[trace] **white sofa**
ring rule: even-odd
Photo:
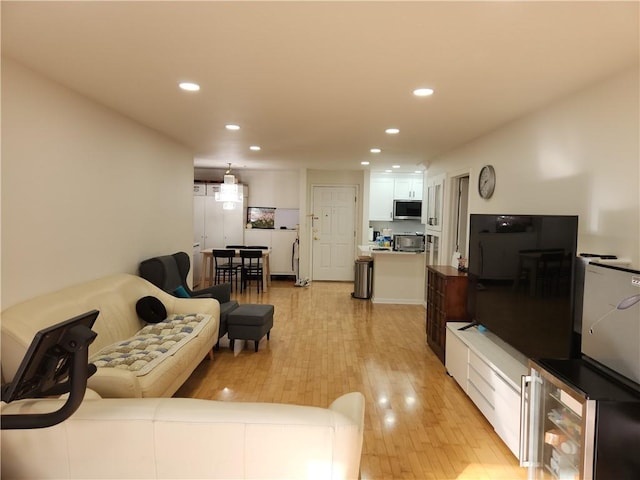
[[[3,379],[8,382],[13,378],[36,332],[46,327],[94,309],[101,311],[92,330],[99,334],[89,348],[89,358],[107,346],[131,338],[146,324],[136,314],[136,301],[145,296],[153,296],[161,300],[169,314],[199,313],[211,317],[200,326],[201,330],[176,351],[170,351],[146,373],[118,368],[102,367],[88,380],[88,386],[105,398],[169,397],[175,393],[212,349],[218,339],[219,319],[219,302],[213,299],[182,299],[168,294],[142,278],[127,274],[117,274],[62,289],[23,302],[3,310],[1,320],[1,359]]]
[[[193,399],[86,399],[69,419],[53,427],[34,430],[3,430],[1,434],[2,456],[1,479],[195,479],[306,479],[329,480],[358,478],[363,435],[364,399],[362,394],[355,392],[341,396],[326,408],[278,404],[224,402]],[[3,405],[2,414],[32,413],[56,410],[61,405],[61,400],[25,400]]]

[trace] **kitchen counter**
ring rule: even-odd
[[[376,246],[364,245],[358,247],[360,256],[371,256],[374,262],[373,267],[373,288],[372,303],[399,304],[425,304],[425,268],[426,256],[424,252],[397,252],[390,249],[386,250],[373,250]]]
[[[409,255],[424,254],[424,252],[401,252],[395,251],[390,247],[378,247],[374,245],[359,245],[358,248],[359,254],[362,256],[370,256],[383,254],[400,255]]]
[[[371,256],[371,248],[375,247],[373,245],[358,245],[358,252],[360,256]]]

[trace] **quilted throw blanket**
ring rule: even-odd
[[[141,376],[146,374],[162,361],[172,355],[196,336],[209,321],[212,316],[201,314],[172,314],[163,322],[147,325],[132,338],[107,346],[89,358],[89,361],[99,368],[106,367],[118,368],[130,371],[136,375]]]

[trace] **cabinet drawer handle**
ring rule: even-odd
[[[519,454],[519,462],[521,467],[527,467],[531,464],[528,458],[529,450],[529,435],[530,421],[527,407],[529,403],[527,400],[529,392],[528,389],[532,379],[531,375],[522,375],[521,380],[520,416]]]

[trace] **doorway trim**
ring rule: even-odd
[[[313,281],[316,269],[315,262],[314,220],[315,213],[315,194],[316,188],[338,188],[351,189],[355,196],[354,200],[353,215],[353,245],[352,258],[355,259],[357,255],[358,245],[358,240],[361,234],[361,224],[363,213],[362,201],[360,193],[360,186],[357,184],[337,184],[315,183],[310,185],[309,194],[309,199],[310,213],[308,217],[310,221],[307,230],[309,241],[309,275]],[[353,281],[353,277],[351,280],[344,281]]]
[[[465,217],[465,222],[466,232],[468,232],[469,224],[470,188],[470,180],[471,176],[470,169],[462,169],[449,175],[447,182],[448,189],[447,201],[445,206],[448,216],[446,232],[443,239],[444,241],[440,248],[444,247],[444,259],[448,265],[452,262],[453,256],[456,251],[457,236],[458,228],[458,218],[459,214]],[[461,180],[467,178],[466,197],[466,201],[462,209],[458,210],[458,199],[460,195],[460,190]],[[463,240],[463,244],[458,246],[460,254],[466,258],[468,250],[468,233]]]

